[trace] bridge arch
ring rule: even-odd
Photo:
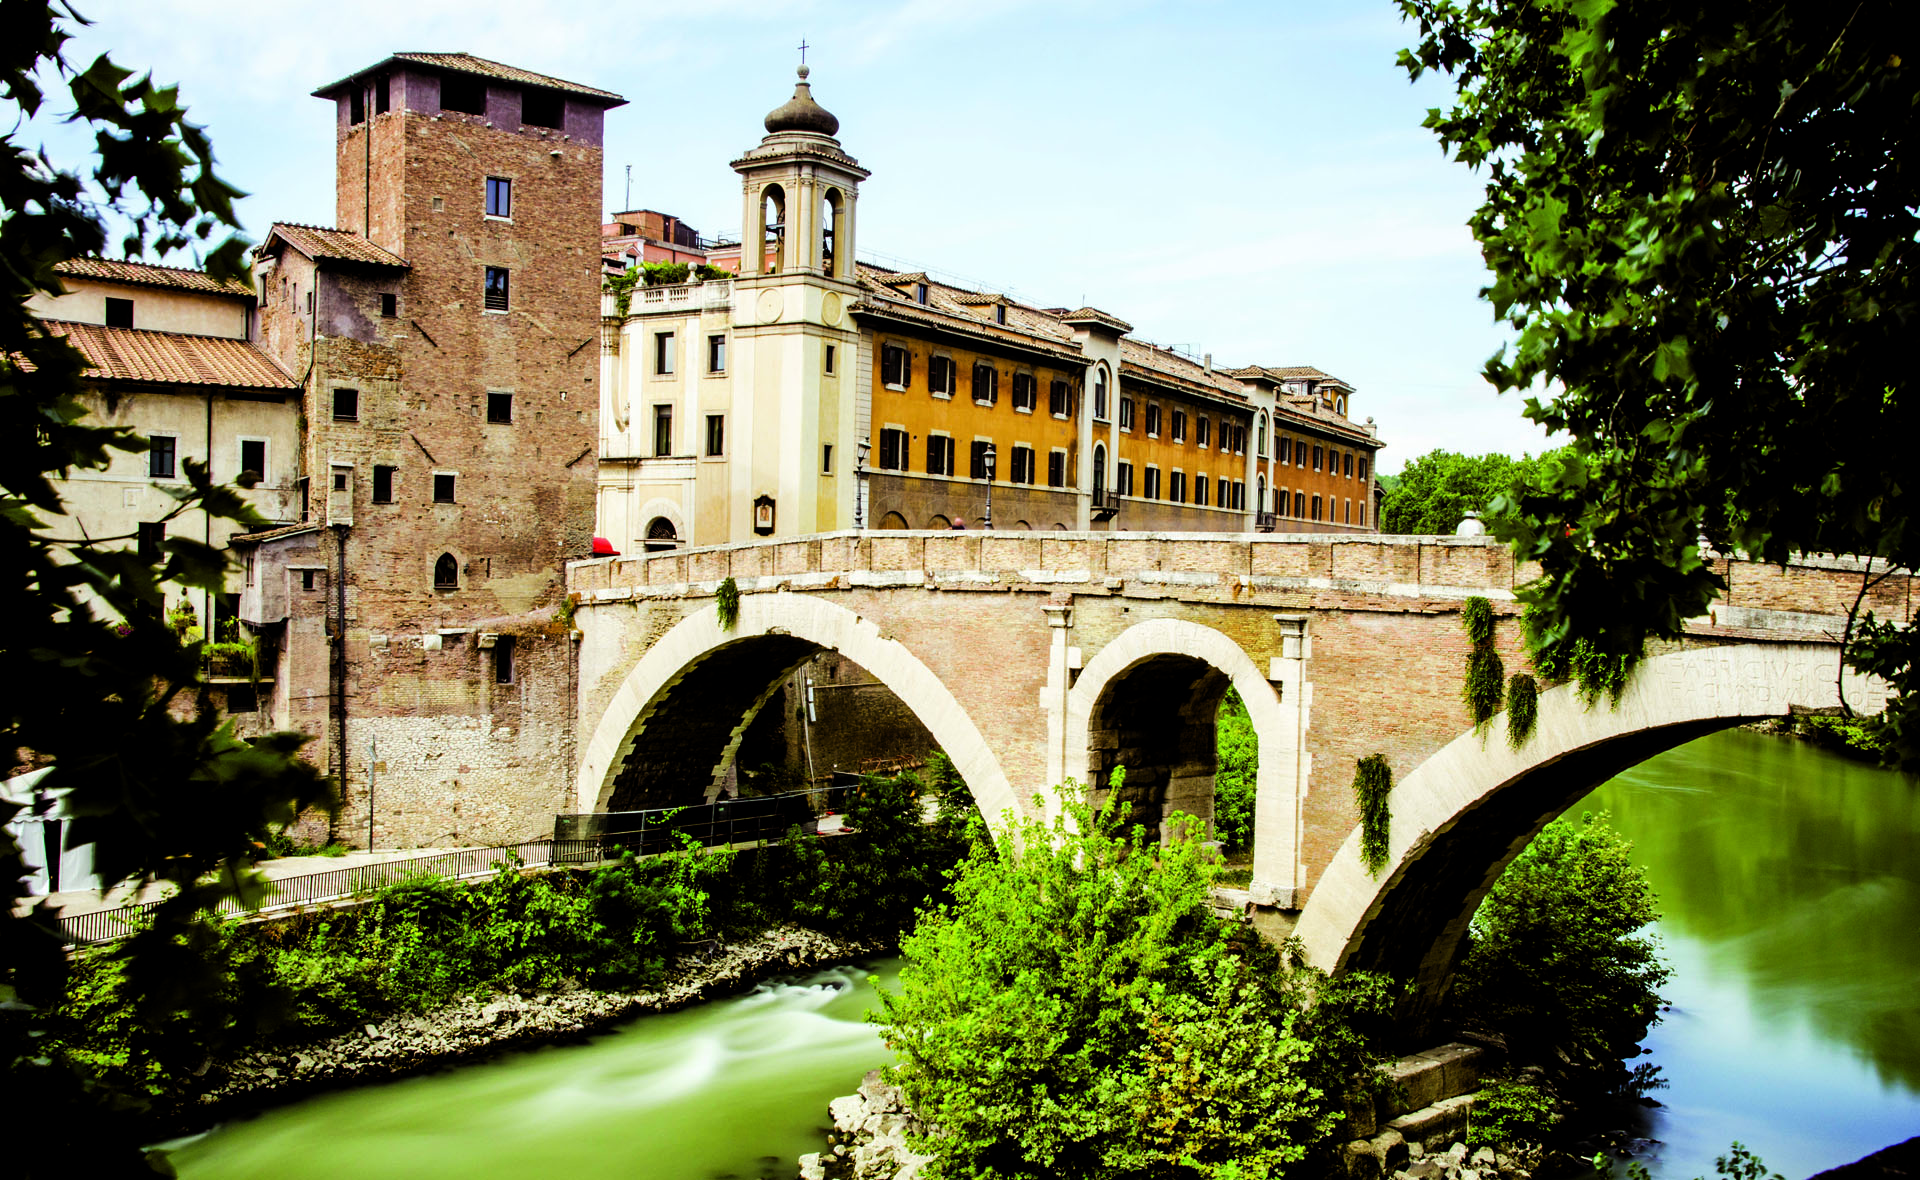
[[[1151,777],[1143,786],[1160,791],[1159,806],[1181,806],[1197,796],[1202,776],[1210,792],[1216,767],[1213,721],[1218,706],[1230,684],[1246,704],[1259,750],[1254,825],[1254,881],[1290,895],[1294,885],[1299,814],[1288,770],[1300,757],[1297,720],[1252,658],[1232,639],[1211,627],[1179,619],[1156,619],[1134,624],[1105,645],[1084,667],[1067,695],[1064,732],[1066,776],[1092,789],[1103,788],[1112,765],[1126,764],[1130,786],[1142,772]],[[1166,716],[1170,699],[1181,702],[1175,717]],[[1151,763],[1143,766],[1127,759],[1144,753]]]
[[[755,714],[801,663],[823,649],[835,651],[858,664],[899,698],[926,727],[966,782],[982,814],[991,819],[1018,807],[1015,792],[983,735],[939,678],[902,643],[883,637],[875,623],[818,596],[776,593],[741,596],[733,629],[721,628],[717,607],[710,605],[683,619],[649,647],[616,689],[586,746],[576,775],[575,802],[580,811],[605,810],[614,797],[617,780],[629,761],[659,766],[661,775],[693,773],[703,785],[719,771]],[[731,703],[717,712],[711,707],[715,698]]]
[[[1517,751],[1509,746],[1505,714],[1495,719],[1484,734],[1465,733],[1404,776],[1390,794],[1390,836],[1386,867],[1376,879],[1361,866],[1357,828],[1345,841],[1316,885],[1295,929],[1310,963],[1328,970],[1370,970],[1416,981],[1415,995],[1402,1015],[1417,1028],[1444,999],[1469,922],[1497,877],[1543,828],[1612,776],[1648,758],[1710,732],[1803,709],[1826,709],[1839,705],[1836,649],[1827,644],[1755,644],[1684,649],[1647,660],[1636,669],[1615,708],[1603,700],[1588,708],[1571,684],[1540,694],[1536,729]],[[1885,685],[1848,672],[1846,698],[1858,710],[1875,712],[1885,704]]]

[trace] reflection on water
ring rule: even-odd
[[[1661,1180],[1712,1174],[1713,1159],[1739,1139],[1787,1177],[1805,1176],[1905,1139],[1920,1128],[1920,869],[1914,850],[1920,831],[1920,788],[1909,779],[1781,738],[1736,731],[1701,739],[1632,769],[1595,793],[1580,809],[1609,809],[1659,894],[1664,917],[1658,928],[1677,972],[1666,991],[1674,1007],[1647,1042],[1670,1083],[1649,1132],[1663,1142],[1651,1164]]]
[[[437,1074],[323,1096],[224,1127],[179,1148],[172,1158],[185,1180],[272,1176],[276,1180],[452,1176],[469,1178],[562,1175],[574,1180],[596,1177],[703,1180],[727,1176],[793,1176],[797,1155],[819,1149],[829,1099],[853,1091],[865,1071],[884,1063],[888,1055],[863,1015],[872,1004],[871,974],[895,983],[899,961],[888,960],[761,987],[750,995],[640,1020],[583,1044],[541,1049]]]

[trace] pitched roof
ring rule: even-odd
[[[218,280],[201,270],[170,267],[140,262],[92,257],[80,257],[57,263],[54,269],[59,274],[123,284],[177,289],[232,296],[250,297],[254,294],[249,286],[236,280]]]
[[[271,226],[266,239],[256,252],[265,252],[277,238],[310,258],[317,260],[334,260],[397,268],[410,267],[405,259],[371,242],[360,234],[335,228],[276,222]]]
[[[360,77],[378,70],[393,60],[523,85],[535,86],[602,101],[602,105],[609,107],[625,104],[627,100],[615,93],[560,79],[460,52],[400,52],[311,93],[322,98]]]
[[[1247,402],[1247,390],[1241,382],[1218,370],[1209,370],[1201,363],[1169,350],[1129,338],[1121,338],[1120,349],[1123,376],[1131,368],[1136,376],[1170,379],[1240,403]]]
[[[97,380],[114,380],[284,391],[298,390],[300,384],[251,343],[236,339],[48,320],[41,323],[50,335],[66,337],[86,358],[89,366],[84,375]]]

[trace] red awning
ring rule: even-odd
[[[603,537],[595,536],[592,543],[592,556],[597,557],[616,557],[621,555],[619,551],[615,550],[607,539]]]

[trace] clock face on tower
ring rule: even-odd
[[[840,322],[843,304],[841,298],[838,294],[829,292],[822,301],[822,321],[829,326],[836,325]]]
[[[759,322],[765,324],[775,323],[780,319],[784,309],[784,295],[778,290],[763,290],[758,300],[757,311]]]

